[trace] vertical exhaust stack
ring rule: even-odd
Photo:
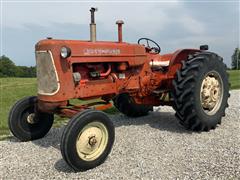
[[[95,11],[99,10],[97,8],[93,8],[93,6],[90,10],[91,14],[91,18],[90,29],[90,41],[92,42],[96,42],[96,28],[95,17],[95,13],[94,15]]]
[[[117,26],[118,24],[118,42],[121,43],[122,41],[122,24],[124,24],[124,21],[120,20],[119,20],[117,21],[116,22]]]

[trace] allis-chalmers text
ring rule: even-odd
[[[94,49],[86,48],[88,49],[84,49],[83,52],[84,55],[117,55],[121,53],[120,49],[99,49],[101,48]]]

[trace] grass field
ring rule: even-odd
[[[228,71],[229,75],[229,80],[231,84],[231,89],[240,89],[240,70],[230,70],[232,71]]]
[[[0,78],[0,139],[1,139],[5,136],[9,135],[9,132],[7,124],[7,120],[9,111],[12,105],[18,100],[26,96],[35,95],[36,95],[36,78]],[[240,87],[240,70],[236,71],[229,71],[230,77],[231,88],[234,89],[239,89]],[[59,126],[63,124],[67,119],[60,118],[56,116],[54,126]],[[109,113],[117,113],[116,109],[113,108],[107,111]],[[84,102],[79,102],[82,103]]]
[[[18,100],[25,96],[32,95],[36,94],[36,82],[35,78],[1,78],[0,81],[0,135],[5,135],[9,134],[9,132],[7,124],[7,119],[9,111],[12,105]]]

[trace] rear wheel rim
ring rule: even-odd
[[[201,86],[200,95],[201,106],[204,112],[208,115],[214,115],[220,108],[222,103],[223,95],[223,82],[221,77],[219,73],[215,71],[211,71],[207,73],[203,79]]]
[[[103,153],[106,148],[108,141],[108,131],[105,125],[97,120],[86,125],[80,132],[76,141],[76,147],[78,155],[80,158],[86,161],[92,161],[98,158]]]

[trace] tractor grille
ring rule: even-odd
[[[57,93],[60,87],[59,80],[58,82],[58,77],[54,63],[53,57],[51,52],[49,51],[36,51],[36,55],[37,73],[38,90],[38,94],[47,95],[53,95]]]

